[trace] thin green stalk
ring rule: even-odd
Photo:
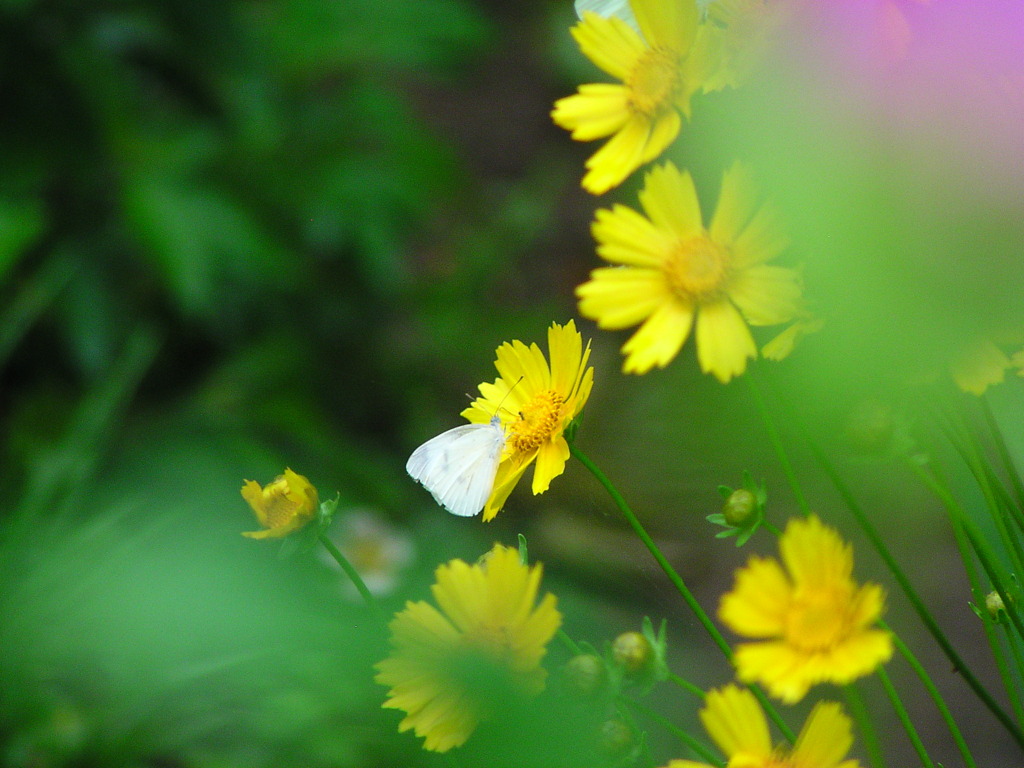
[[[987,396],[981,398],[982,409],[996,448],[1015,493],[1018,510],[1024,510],[1024,486],[1010,453],[1002,432],[997,423]]]
[[[582,652],[579,646],[562,629],[558,629],[556,635],[569,652],[575,656],[581,655]]]
[[[1018,536],[1007,528],[1002,507],[996,497],[995,487],[1001,487],[997,478],[994,478],[972,434],[965,424],[961,423],[954,429],[944,430],[948,439],[960,455],[976,480],[983,495],[1000,538],[1012,562],[1012,569],[1018,573],[1024,572],[1024,549]],[[955,436],[958,431],[959,439]]]
[[[624,698],[623,702],[645,717],[658,723],[664,728],[678,738],[704,761],[721,768],[725,766],[725,761],[718,757],[711,749],[695,738],[673,724],[659,713],[639,702]]]
[[[883,622],[879,622],[881,626],[889,631],[896,648],[916,673],[934,701],[954,740],[967,768],[976,768],[976,764],[971,753],[942,696],[936,687],[925,669],[910,649],[895,632]]]
[[[811,510],[786,452],[780,436],[762,393],[755,380],[753,367],[752,366],[747,375],[742,377],[747,385],[778,459],[795,498],[802,512],[806,516],[810,515]]]
[[[1021,617],[1015,603],[1011,598],[1006,586],[1007,580],[998,567],[996,559],[981,534],[973,528],[969,521],[965,521],[964,530],[974,549],[982,566],[989,578],[995,590],[1003,601],[1005,610],[1019,636],[1024,637],[1024,621]]]
[[[1024,655],[1022,655],[1020,646],[1021,638],[1009,630],[1005,623],[1001,623],[1004,636],[1018,674],[1024,671]],[[1011,701],[1015,706],[1015,712],[1021,721],[1020,703],[1016,687],[1013,683],[1014,678],[1001,653],[1002,663],[1000,667],[1000,674],[1005,675],[1008,691],[1012,691]],[[984,621],[987,626],[992,622]]]
[[[731,662],[733,654],[730,646],[690,591],[683,580],[664,556],[622,496],[603,472],[583,453],[577,448],[573,442],[569,442],[571,454],[584,465],[606,490],[627,521],[661,567],[703,627],[727,659]],[[783,720],[762,690],[757,686],[749,686],[769,716],[791,744],[795,738],[793,732]]]
[[[901,722],[922,764],[926,768],[935,768],[906,709],[903,704],[883,667],[879,666],[876,672],[896,712],[897,716]]]
[[[992,621],[982,618],[982,625],[990,650],[995,661],[1005,690],[1018,724],[1024,723],[1024,710],[1014,677],[1008,665],[1003,648]],[[958,548],[976,605],[984,607],[988,590],[981,586],[981,579],[975,566],[973,550],[961,524],[947,506],[947,512]],[[939,468],[933,463],[932,470],[938,475]],[[1007,632],[1008,638],[1012,634]],[[1024,668],[1018,665],[1019,670]]]
[[[875,728],[860,691],[856,686],[851,684],[843,686],[844,698],[848,708],[857,725],[857,729],[860,734],[866,750],[871,768],[884,768],[886,763]]]
[[[991,574],[978,550],[973,537],[968,529],[968,523],[957,501],[932,477],[916,462],[908,461],[908,465],[925,486],[942,501],[953,521],[954,529],[958,536],[965,537],[978,556],[984,569],[991,579]],[[958,667],[954,661],[954,666],[991,711],[1009,732],[1020,746],[1024,748],[1024,735],[1019,728],[972,675],[963,667]],[[1012,681],[1006,677],[1002,678],[1009,692],[1012,688]],[[1016,701],[1015,694],[1010,693],[1011,703]],[[1019,712],[1020,704],[1014,706],[1015,712]],[[965,564],[969,562],[968,557],[963,557]]]
[[[993,586],[1004,602],[1006,612],[1020,635],[1024,638],[1024,622],[1020,617],[1014,602],[1009,599],[1009,595],[1005,587],[1006,581],[996,566],[997,560],[984,538],[978,531],[961,506],[951,494],[921,469],[918,474],[925,483],[943,502],[949,511],[961,525],[966,536]]]
[[[379,606],[355,568],[326,535],[322,531],[317,534],[320,542],[348,576],[353,583],[367,605],[376,616],[380,617]]]
[[[706,694],[704,690],[674,673],[669,673],[669,680],[689,693],[702,700],[705,698]]]
[[[812,451],[845,503],[906,596],[917,615],[948,658],[952,666],[985,705],[1007,730],[1019,745],[1024,749],[1024,735],[1009,716],[993,698],[967,665],[938,624],[901,567],[886,546],[881,536],[859,505],[848,487],[818,445],[810,440]],[[906,463],[921,477],[921,467],[909,458]]]

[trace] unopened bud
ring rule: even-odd
[[[563,671],[565,685],[569,692],[581,698],[589,698],[599,692],[606,683],[606,671],[604,663],[600,658],[592,654],[580,654],[569,660],[566,664]]]
[[[999,594],[995,591],[988,593],[985,599],[985,606],[990,616],[995,619],[998,619],[1001,612],[1005,612],[1005,605],[1003,600]]]
[[[722,512],[727,523],[734,526],[742,525],[757,509],[757,501],[755,496],[751,491],[744,488],[740,488],[733,491],[725,502]]]
[[[619,757],[626,754],[634,744],[634,734],[628,725],[619,719],[612,719],[605,722],[601,728],[600,743],[602,751],[606,754],[615,757]]]
[[[643,672],[653,659],[653,650],[647,638],[639,632],[631,631],[620,634],[614,641],[612,647],[612,653],[614,661],[628,675],[635,675]]]

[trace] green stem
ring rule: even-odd
[[[561,643],[566,647],[573,656],[581,655],[582,652],[579,646],[562,629],[558,629],[556,635]]]
[[[984,415],[1006,473],[1010,480],[1015,493],[1018,510],[1024,509],[1024,486],[1018,473],[1001,430],[998,425],[987,396],[982,396],[981,402]]]
[[[1004,508],[997,497],[997,489],[1002,492],[1001,496],[1011,515],[1015,512],[1007,493],[984,460],[982,453],[966,423],[961,419],[956,422],[950,417],[953,426],[945,430],[947,438],[961,457],[976,480],[984,498],[999,536],[1013,564],[1013,570],[1018,573],[1024,572],[1024,550],[1016,533],[1007,527],[1005,518],[1002,513]]]
[[[659,713],[639,702],[624,698],[623,702],[645,717],[658,723],[664,728],[678,738],[702,759],[709,764],[721,767],[725,766],[725,761],[719,758],[711,749],[695,738],[673,724]]]
[[[886,764],[876,730],[866,707],[859,689],[853,685],[844,685],[843,690],[846,704],[856,723],[867,753],[871,768],[883,768]]]
[[[907,711],[887,674],[881,665],[876,672],[883,685],[896,713],[904,728],[924,768],[935,768],[913,724]]]
[[[953,665],[986,706],[1007,730],[1018,744],[1024,749],[1024,735],[1010,717],[994,700],[988,692],[967,668],[947,640],[944,635],[936,635],[933,631],[933,635],[943,648]],[[916,462],[908,459],[907,464],[923,484],[942,501],[953,521],[954,526],[967,538],[972,547],[976,546],[967,528],[967,522],[961,513],[957,502],[949,493]],[[1004,679],[1004,683],[1009,686],[1011,681]],[[985,561],[979,556],[983,566]]]
[[[742,377],[747,385],[778,459],[799,507],[805,516],[810,515],[811,510],[786,452],[780,436],[760,388],[755,380],[753,365],[747,375]]]
[[[731,648],[679,575],[667,560],[642,525],[625,500],[608,478],[588,457],[577,448],[573,442],[569,442],[571,454],[591,473],[606,490],[627,521],[661,567],[710,637],[731,663],[733,654]],[[750,685],[751,690],[758,699],[768,715],[776,724],[787,740],[792,743],[795,737],[791,729],[786,724],[759,687]]]
[[[895,632],[890,629],[884,622],[878,622],[881,626],[889,631],[893,641],[900,653],[916,673],[935,703],[954,740],[967,768],[976,768],[976,764],[971,753],[942,696],[934,684],[927,672],[910,649]]]
[[[375,614],[379,617],[379,607],[375,599],[354,567],[327,536],[322,531],[317,534],[320,542],[351,580],[367,605]]]
[[[985,613],[981,619],[983,629],[1013,711],[1017,724],[1024,722],[1024,710],[1017,688],[1016,678],[1009,668],[1007,660],[993,621]],[[945,503],[955,539],[975,603],[980,608],[985,606],[989,586],[983,587],[974,561],[975,555],[962,525]],[[933,461],[932,470],[938,477],[939,471],[938,467]],[[1005,636],[1010,637],[1012,633],[1007,631]],[[1024,666],[1018,665],[1018,669],[1024,669]]]
[[[673,673],[669,673],[669,680],[676,685],[689,693],[702,700],[705,698],[706,694],[704,690],[680,676]]]

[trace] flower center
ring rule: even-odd
[[[544,442],[554,436],[561,423],[563,397],[553,390],[546,390],[538,393],[527,403],[522,408],[519,413],[519,420],[512,423],[509,440],[515,451],[525,453],[536,449]]]
[[[808,588],[798,591],[791,604],[786,619],[785,635],[788,644],[807,652],[823,651],[832,648],[848,636],[850,632],[850,619],[847,608],[852,603],[849,591],[838,587],[830,588]]]
[[[665,112],[672,107],[682,87],[680,56],[673,51],[662,48],[653,48],[648,50],[641,56],[628,76],[626,83],[629,89],[629,107],[633,112],[652,117]]]
[[[266,489],[264,496],[264,510],[266,515],[268,528],[277,528],[285,525],[295,518],[300,507],[299,503],[290,499],[286,495],[288,490],[276,487]]]
[[[671,289],[680,299],[696,301],[713,299],[722,293],[728,273],[731,254],[728,249],[717,244],[704,234],[678,243],[668,257],[663,268]]]

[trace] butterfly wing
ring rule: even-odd
[[[438,503],[454,514],[461,516],[473,516],[481,511],[491,492],[505,442],[505,435],[498,417],[487,424],[469,424],[453,428],[429,440],[414,451],[406,465],[407,472],[430,492]]]

